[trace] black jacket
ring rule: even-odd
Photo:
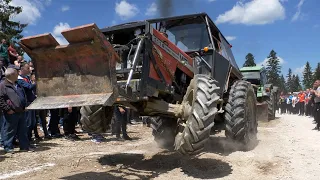
[[[7,80],[5,80],[0,83],[0,107],[3,112],[7,112],[11,110],[12,110],[15,112],[23,112],[25,109],[27,101],[26,99],[26,95],[23,88],[18,84],[16,82],[16,86],[17,86],[15,89],[14,85]]]

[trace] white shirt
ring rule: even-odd
[[[316,96],[314,100],[316,104],[317,103],[320,103],[320,97],[318,97]],[[319,93],[320,93],[320,86],[319,86],[316,91]]]

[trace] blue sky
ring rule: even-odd
[[[320,30],[320,4],[319,0],[173,0],[173,10],[172,15],[180,15],[201,12],[206,12],[214,20],[218,27],[229,40],[233,46],[232,50],[239,66],[242,66],[246,54],[250,52],[254,55],[257,63],[263,63],[271,50],[274,49],[277,53],[281,60],[282,68],[282,73],[287,74],[288,68],[292,68],[295,73],[301,74],[304,64],[309,61],[313,69],[320,60],[320,53],[319,46],[320,38],[319,34]],[[24,11],[13,19],[30,24],[23,33],[26,37],[27,36],[51,32],[61,44],[66,43],[60,33],[64,29],[90,23],[95,23],[101,28],[126,22],[151,18],[159,17],[159,13],[157,0],[13,0],[11,4],[22,6]]]

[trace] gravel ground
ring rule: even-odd
[[[320,158],[319,154],[320,145],[319,140],[320,132],[311,129],[315,126],[310,118],[293,115],[278,115],[276,120],[265,123],[259,123],[258,143],[253,150],[245,152],[235,150],[232,144],[226,142],[223,132],[211,137],[204,152],[195,158],[188,159],[177,154],[157,148],[153,140],[150,129],[139,124],[129,126],[129,135],[135,139],[131,142],[125,141],[116,141],[110,135],[106,135],[107,141],[100,144],[96,144],[90,141],[86,134],[80,134],[82,141],[72,142],[62,139],[57,139],[41,142],[34,153],[16,153],[12,155],[5,154],[0,150],[0,179],[64,179],[68,180],[95,179],[157,179],[161,180],[174,179],[235,179],[240,180],[263,179],[272,180],[270,179],[318,180],[320,176]]]

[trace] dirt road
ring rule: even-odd
[[[0,179],[65,179],[69,180],[90,179],[182,179],[227,179],[248,180],[252,179],[267,180],[274,179],[315,180],[320,178],[320,132],[311,129],[315,126],[310,118],[293,115],[278,115],[277,119],[268,123],[260,123],[258,136],[259,142],[255,148],[248,152],[234,151],[231,145],[226,142],[223,134],[212,136],[204,153],[194,159],[186,159],[173,152],[168,152],[157,148],[152,138],[150,129],[140,124],[129,126],[130,134],[135,140],[131,142],[117,142],[107,135],[108,141],[97,145],[89,140],[84,134],[81,142],[70,142],[62,139],[58,139],[42,142],[34,153],[18,153],[11,155],[0,153]]]

